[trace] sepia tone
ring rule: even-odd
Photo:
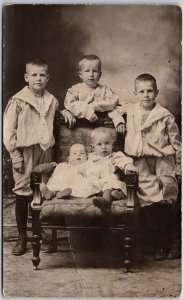
[[[49,65],[49,72],[51,76],[47,88],[59,101],[60,110],[64,108],[63,104],[67,89],[78,82],[78,62],[82,55],[94,53],[102,59],[102,75],[100,83],[111,87],[117,94],[121,102],[135,102],[134,89],[134,80],[139,74],[149,73],[157,78],[159,93],[156,101],[166,108],[175,116],[177,124],[181,129],[181,10],[178,6],[160,5],[15,5],[5,5],[3,9],[3,109],[7,104],[8,100],[25,85],[24,78],[26,60],[35,57],[45,58]],[[12,247],[17,238],[16,222],[14,212],[15,198],[12,192],[13,185],[11,160],[7,151],[3,147],[3,188],[4,192],[3,201],[3,287],[5,296],[56,297],[174,297],[180,296],[181,288],[181,259],[174,260],[154,261],[150,249],[151,241],[144,231],[144,256],[140,249],[139,236],[135,236],[135,244],[132,248],[131,272],[123,273],[123,240],[121,234],[82,229],[58,231],[58,245],[57,252],[51,253],[40,252],[40,269],[35,272],[31,261],[33,257],[31,243],[28,241],[28,250],[25,255],[18,257],[11,255]],[[59,161],[60,151],[66,159],[72,141],[85,143],[88,138],[88,130],[81,128],[74,139],[72,134],[63,125],[63,120],[61,117],[56,129],[55,161]],[[28,236],[30,242],[32,236],[30,220],[28,226]]]

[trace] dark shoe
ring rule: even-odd
[[[110,208],[110,203],[103,198],[104,197],[97,196],[93,198],[92,201],[94,205],[95,206],[99,208],[104,212],[108,212]]]
[[[166,259],[167,255],[167,253],[165,249],[161,247],[158,247],[155,252],[154,256],[154,260],[161,261]]]
[[[173,242],[170,250],[167,256],[167,259],[171,260],[180,259],[181,257],[181,245],[180,241],[176,240],[178,241],[175,241]]]
[[[20,234],[18,237],[17,243],[16,244],[12,250],[12,254],[16,256],[18,256],[22,255],[26,252],[27,248],[26,250],[27,242],[27,235],[25,234]]]

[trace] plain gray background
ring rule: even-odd
[[[176,117],[180,125],[181,100],[181,8],[177,6],[165,5],[52,5],[21,5],[8,5],[3,7],[4,33],[4,97],[3,101],[4,107],[10,97],[25,85],[23,75],[25,71],[25,62],[33,57],[42,57],[49,63],[51,78],[47,88],[52,93],[58,98],[62,109],[65,93],[68,88],[79,81],[78,74],[78,61],[82,55],[93,53],[99,56],[102,61],[102,69],[103,73],[100,82],[112,88],[118,95],[121,101],[136,101],[133,93],[135,77],[143,73],[150,73],[156,77],[160,91],[157,101],[170,110]]]

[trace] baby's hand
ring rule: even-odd
[[[116,127],[116,131],[120,133],[124,133],[122,134],[125,135],[126,128],[125,124],[121,123]]]
[[[89,121],[92,122],[96,122],[98,120],[98,116],[94,113],[93,114],[91,117]]]
[[[22,160],[21,162],[13,163],[13,167],[15,171],[22,174],[24,171],[24,163]]]
[[[75,127],[74,126],[76,122],[76,118],[75,117],[70,111],[66,110],[61,112],[64,118],[66,124],[68,121],[69,125],[69,128]]]
[[[51,162],[51,165],[54,167],[58,166],[57,165],[57,163],[55,162]]]
[[[134,173],[134,172],[137,173],[138,173],[138,169],[132,164],[127,164],[125,167],[125,174],[127,174],[127,171],[130,171]]]

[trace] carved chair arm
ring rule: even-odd
[[[118,168],[116,171],[116,175],[117,173],[120,179],[120,180],[125,182],[127,187],[127,212],[133,212],[135,204],[136,194],[138,187],[138,173],[133,171],[127,171],[125,175],[124,171]]]
[[[138,174],[137,172],[127,171],[125,178],[125,180],[127,187],[127,212],[133,212],[135,205],[136,194],[138,187]]]
[[[41,208],[42,199],[41,198],[40,188],[40,184],[42,180],[42,172],[32,172],[31,175],[31,186],[33,190],[33,199],[31,203],[31,206],[33,210],[40,210]]]

